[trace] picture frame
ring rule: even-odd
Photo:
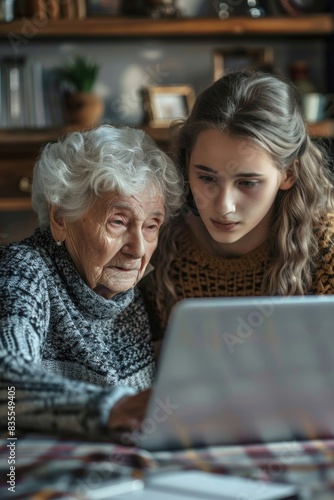
[[[146,101],[149,118],[149,125],[152,127],[168,127],[173,120],[182,119],[186,118],[189,114],[195,101],[195,93],[194,88],[190,85],[169,85],[161,86],[157,85],[146,88]]]
[[[122,0],[86,0],[87,10],[87,16],[93,16],[114,15],[121,15]]]
[[[269,47],[253,48],[235,47],[231,48],[215,49],[213,53],[213,80],[215,81],[225,74],[229,71],[238,70],[242,70],[246,68],[257,68],[266,70],[271,69],[274,59],[273,49]]]

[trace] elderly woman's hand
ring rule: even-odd
[[[124,397],[117,402],[110,413],[109,422],[109,427],[115,430],[119,430],[119,429],[132,431],[135,430],[139,430],[146,413],[146,409],[151,395],[151,389],[148,389],[133,396]]]

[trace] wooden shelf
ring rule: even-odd
[[[32,206],[31,199],[30,197],[23,198],[19,197],[21,198],[1,198],[0,201],[0,212],[3,211],[7,212],[8,211],[25,211],[32,210]]]
[[[0,152],[8,149],[13,152],[13,146],[22,147],[30,147],[35,148],[45,143],[55,141],[68,132],[75,130],[68,127],[63,128],[37,129],[12,129],[0,130]],[[327,119],[323,121],[315,123],[309,123],[307,126],[309,134],[313,137],[323,137],[334,138],[334,120]],[[170,134],[169,128],[162,127],[160,128],[153,128],[148,125],[137,126],[150,135],[156,142],[169,142]]]
[[[313,137],[334,138],[334,120],[333,120],[328,119],[323,121],[314,123],[309,123],[308,126],[308,131],[312,138]]]
[[[52,128],[48,129],[0,129],[0,147],[8,145],[12,149],[13,145],[39,144],[52,141],[63,135],[67,131],[66,128]]]
[[[78,129],[71,127],[64,127],[60,128],[36,129],[0,129],[0,151],[8,150],[13,151],[13,146],[26,147],[31,147],[33,148],[42,144],[55,141],[67,133]],[[162,141],[164,142],[168,140],[169,136],[169,128],[153,128],[148,125],[143,125],[135,127],[142,129],[152,137],[157,142]]]
[[[55,141],[67,133],[77,130],[77,128],[72,126],[64,126],[63,127],[51,128],[19,128],[15,129],[11,128],[5,129],[0,129],[0,151],[5,152],[9,151],[13,153],[14,156],[22,153],[22,148],[26,150],[34,150],[43,144]],[[19,151],[14,147],[19,146]]]
[[[107,17],[101,18],[93,17],[77,20],[67,19],[51,20],[43,26],[35,26],[33,20],[28,18],[7,23],[0,23],[0,38],[7,38],[9,43],[14,39],[16,34],[31,41],[36,38],[65,38],[92,37],[96,38],[107,37],[192,37],[230,35],[288,35],[310,35],[314,34],[329,35],[333,33],[334,29],[333,17],[329,14],[319,14],[296,17],[265,17],[257,19],[246,17],[236,17],[223,20],[216,18],[186,19],[162,19],[119,17]]]

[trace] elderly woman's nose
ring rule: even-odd
[[[135,258],[139,258],[144,256],[146,251],[145,240],[144,236],[140,230],[134,230],[128,233],[127,239],[123,248],[123,252],[124,251],[130,255]]]

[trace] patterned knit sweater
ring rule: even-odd
[[[15,387],[15,397],[16,427],[20,429],[60,432],[64,431],[89,436],[108,436],[107,422],[111,408],[123,396],[133,394],[150,386],[152,382],[154,366],[152,345],[148,320],[140,293],[132,290],[118,294],[111,299],[107,300],[98,295],[86,285],[77,272],[65,248],[56,246],[49,230],[43,231],[37,229],[33,235],[22,242],[0,247],[0,385],[1,395],[0,418],[1,425],[7,428],[8,387]]]
[[[266,242],[253,251],[241,257],[229,258],[214,256],[198,246],[191,234],[188,225],[177,244],[178,252],[171,264],[169,274],[176,290],[177,300],[194,297],[213,297],[256,296],[262,295],[262,284],[264,275],[271,262],[269,255],[269,242]],[[329,215],[326,219],[322,228],[318,230],[317,234],[319,241],[319,252],[317,266],[317,270],[314,275],[313,288],[305,292],[309,294],[334,294],[334,216]],[[156,300],[156,291],[160,286],[153,270],[140,284],[149,313],[154,341],[162,338],[168,318],[163,318],[157,307]]]

